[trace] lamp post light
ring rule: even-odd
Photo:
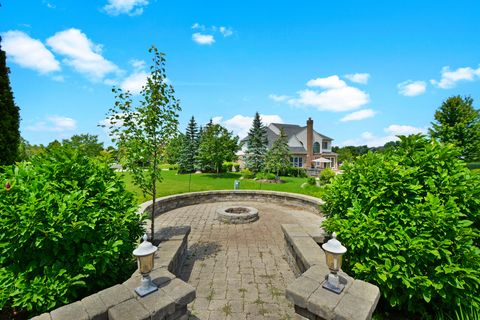
[[[328,242],[322,245],[323,250],[324,248],[326,259],[327,265],[330,271],[325,281],[323,282],[322,287],[328,290],[340,294],[343,290],[346,285],[341,283],[338,274],[337,274],[341,267],[342,261],[342,256],[347,250],[336,238],[336,234],[337,233],[333,232],[332,237]]]
[[[146,233],[143,237],[143,241],[133,252],[133,254],[137,259],[139,271],[142,276],[141,285],[135,289],[135,292],[141,297],[145,296],[159,289],[153,284],[150,277],[149,273],[153,270],[154,264],[154,257],[157,247],[153,246],[151,242],[147,241],[147,237]]]

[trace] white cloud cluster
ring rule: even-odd
[[[370,109],[365,109],[357,111],[356,111],[347,115],[340,119],[341,122],[356,121],[365,119],[369,118],[374,117],[376,113],[374,110]]]
[[[462,81],[472,81],[480,79],[480,66],[476,69],[470,67],[466,67],[458,68],[452,71],[450,70],[449,66],[444,66],[441,71],[441,79],[438,81],[433,79],[429,81],[434,85],[442,89],[447,89],[452,88],[456,86],[457,82]]]
[[[276,102],[283,102],[288,100],[292,97],[285,95],[281,95],[271,94],[270,93],[269,98]]]
[[[254,118],[250,116],[246,116],[238,114],[229,119],[222,121],[223,117],[218,116],[212,118],[212,122],[220,124],[224,126],[242,139],[248,135],[248,132],[252,125]],[[271,123],[283,123],[282,118],[278,115],[265,115],[261,114],[260,116],[261,120],[264,125],[268,125]]]
[[[213,26],[208,27],[198,23],[194,23],[191,28],[198,31],[192,34],[192,40],[198,44],[203,45],[210,45],[215,43],[215,39],[214,34],[219,32],[224,37],[228,37],[234,34],[232,27],[220,26],[221,27]]]
[[[135,16],[143,14],[144,7],[150,3],[146,0],[108,0],[108,3],[102,8],[106,13],[110,15],[115,16],[122,14],[126,14],[131,16]]]
[[[349,74],[345,75],[345,79],[346,78],[352,82],[362,84],[367,84],[370,77],[370,74],[366,73],[355,73],[353,74]]]
[[[60,63],[56,60],[54,56],[44,45],[41,41],[31,38],[30,36],[23,32],[15,30],[11,30],[1,34],[2,38],[2,45],[3,49],[12,60],[15,63],[23,67],[37,71],[42,74],[44,74],[61,70]]]
[[[364,132],[360,135],[360,138],[347,140],[342,143],[343,146],[352,145],[366,145],[369,147],[375,147],[382,146],[386,143],[392,141],[396,141],[400,139],[396,135],[408,135],[420,133],[424,134],[428,133],[426,128],[420,128],[408,125],[399,125],[393,124],[385,128],[384,127],[385,136],[377,136],[368,131]]]
[[[201,45],[210,45],[214,43],[215,41],[214,37],[213,35],[198,33],[198,32],[192,34],[192,40],[197,43]]]
[[[307,86],[313,88],[317,87],[321,90],[309,89],[301,90],[297,92],[297,97],[291,98],[285,95],[277,95],[273,94],[269,95],[269,98],[277,102],[287,101],[291,105],[299,107],[315,107],[321,111],[327,111],[338,112],[355,110],[366,104],[370,101],[369,96],[367,93],[355,87],[349,85],[337,75],[333,75],[328,77],[312,79],[306,83]]]
[[[143,87],[146,83],[149,74],[145,71],[146,62],[142,60],[133,59],[129,62],[132,66],[134,71],[121,82],[120,88],[125,91],[130,91],[134,95],[138,95],[141,91]]]
[[[397,86],[399,94],[406,96],[417,96],[422,94],[425,93],[426,89],[426,83],[423,81],[416,81],[408,80],[398,84]]]
[[[55,115],[49,116],[44,120],[34,123],[33,125],[27,126],[26,130],[30,131],[39,132],[58,132],[71,131],[76,128],[76,122],[74,119],[67,117]]]
[[[47,43],[55,53],[65,56],[64,62],[73,67],[76,71],[85,75],[93,81],[100,81],[108,74],[114,72],[118,72],[119,68],[113,63],[105,59],[101,54],[101,45],[96,45],[83,33],[78,29],[72,28],[70,29],[58,32],[53,36],[47,39]]]

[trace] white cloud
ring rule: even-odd
[[[58,132],[71,131],[76,128],[76,122],[74,119],[67,117],[55,115],[46,117],[46,120],[40,121],[32,125],[26,127],[27,131],[44,132]]]
[[[343,117],[340,121],[344,122],[351,121],[363,120],[364,119],[373,117],[376,113],[374,110],[370,109],[364,109],[349,114]]]
[[[198,29],[203,31],[207,28],[205,26],[198,23],[194,23],[191,28],[194,29]]]
[[[197,43],[201,45],[210,45],[214,43],[215,41],[214,37],[213,35],[197,33],[194,33],[192,36],[192,40]]]
[[[417,96],[422,94],[425,93],[426,89],[426,83],[423,81],[417,81],[407,80],[397,85],[399,94],[406,96]]]
[[[149,2],[146,0],[108,0],[108,2],[103,8],[106,13],[110,15],[115,16],[122,14],[127,14],[131,16],[141,15],[145,6],[147,6]]]
[[[338,77],[337,75],[333,75],[325,78],[319,78],[310,80],[307,82],[307,86],[312,87],[320,87],[326,89],[331,89],[342,88],[347,86],[345,82]]]
[[[138,71],[140,72],[135,72],[123,80],[120,85],[121,89],[126,91],[126,90],[130,91],[133,95],[136,95],[140,93],[142,89],[142,87],[146,84],[148,75],[147,73],[143,71]]]
[[[353,145],[366,145],[369,147],[377,147],[382,146],[388,142],[400,140],[396,135],[407,135],[419,133],[426,133],[428,129],[415,127],[407,125],[399,125],[393,124],[388,127],[384,128],[384,132],[388,134],[384,136],[377,136],[368,131],[364,132],[360,135],[360,138],[347,140],[342,143],[342,146]]]
[[[211,119],[213,124],[220,124],[223,118],[222,116],[217,116],[215,117],[214,117]]]
[[[232,35],[233,34],[233,30],[231,28],[223,26],[220,26],[219,29],[220,33],[225,37],[228,37]]]
[[[352,82],[363,84],[367,84],[370,77],[370,74],[366,73],[355,73],[353,74],[349,74],[345,75],[345,79],[346,78]]]
[[[270,93],[269,98],[275,101],[276,102],[281,102],[286,101],[292,97],[285,95],[281,95],[271,94]]]
[[[144,70],[146,64],[144,60],[133,59],[129,61],[132,66],[135,70]]]
[[[229,130],[233,131],[235,135],[236,134],[242,139],[248,135],[248,132],[252,125],[254,117],[244,116],[239,114],[231,118],[219,123],[224,126]],[[279,115],[264,115],[260,115],[261,120],[264,125],[268,125],[271,123],[283,123],[283,121]],[[215,117],[212,119],[222,119],[222,117]]]
[[[467,67],[459,68],[451,72],[450,67],[446,66],[441,69],[441,77],[440,81],[434,80],[429,80],[432,84],[442,89],[447,89],[452,88],[456,86],[457,82],[462,81],[473,81],[480,78],[480,67],[476,69],[470,68],[472,67]]]
[[[108,74],[114,72],[119,72],[119,68],[114,64],[104,58],[101,54],[101,45],[96,45],[83,33],[78,29],[73,28],[56,33],[54,36],[47,39],[47,44],[57,53],[65,56],[64,62],[70,65],[77,71],[86,75],[91,81],[98,81],[102,79]]]
[[[37,71],[43,74],[61,70],[60,65],[53,55],[44,45],[41,41],[32,38],[25,33],[20,31],[13,30],[1,33],[3,50],[12,58],[13,62],[23,67]]]
[[[299,97],[297,98],[288,100],[288,103],[295,106],[310,106],[315,107],[321,111],[327,111],[338,112],[354,110],[368,103],[369,101],[369,97],[367,93],[357,88],[347,86],[345,87],[331,89],[320,92],[306,89],[298,92]]]
[[[424,134],[428,133],[426,128],[420,128],[407,125],[399,125],[393,124],[388,127],[384,129],[385,132],[392,135],[408,135],[420,133]]]

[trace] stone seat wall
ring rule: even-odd
[[[213,191],[195,192],[174,195],[158,198],[156,199],[155,216],[174,209],[186,206],[207,203],[233,201],[245,201],[274,202],[283,204],[300,206],[317,214],[321,214],[319,206],[324,202],[317,198],[306,195],[282,192],[259,190],[217,190]],[[147,201],[141,205],[139,212],[151,212],[151,201]]]
[[[327,266],[324,252],[318,243],[324,243],[324,233],[319,227],[305,227],[294,224],[283,224],[282,229],[285,240],[285,248],[289,264],[298,277],[295,281],[287,286],[286,293],[286,298],[294,304],[296,313],[304,319],[315,320],[366,320],[371,318],[380,297],[380,292],[378,287],[369,283],[355,279],[340,271],[339,276],[347,281],[345,288],[339,295],[322,288],[322,283],[330,272]]]
[[[144,297],[140,298],[134,291],[140,284],[141,275],[137,271],[126,281],[86,297],[79,301],[63,306],[48,313],[32,318],[32,320],[153,320],[161,320],[188,319],[187,304],[195,300],[195,290],[192,286],[177,278],[187,253],[188,237],[190,230],[189,226],[183,227],[168,227],[155,234],[155,238],[161,241],[155,259],[154,269],[150,275],[154,284],[158,286],[159,290]]]

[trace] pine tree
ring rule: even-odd
[[[266,157],[265,165],[266,171],[270,172],[275,173],[277,177],[281,171],[285,171],[287,168],[291,166],[290,159],[290,150],[288,144],[288,138],[283,129],[283,127],[280,132],[280,137],[276,140],[274,142],[271,149],[267,152]]]
[[[9,75],[9,70],[6,64],[6,54],[1,48],[1,37],[0,39],[0,165],[12,165],[18,158],[20,141],[19,124],[20,120],[19,115],[19,108],[15,105],[12,91],[10,86]]]
[[[179,171],[182,173],[190,173],[195,171],[195,166],[197,159],[198,150],[199,144],[199,129],[197,124],[193,116],[192,117],[188,124],[184,138],[182,149],[179,160]]]
[[[253,122],[252,126],[249,131],[247,138],[247,147],[245,161],[246,163],[246,167],[254,173],[262,171],[264,167],[265,161],[265,156],[267,152],[268,141],[267,138],[267,129],[265,125],[261,122],[260,116],[258,112],[256,112]]]

